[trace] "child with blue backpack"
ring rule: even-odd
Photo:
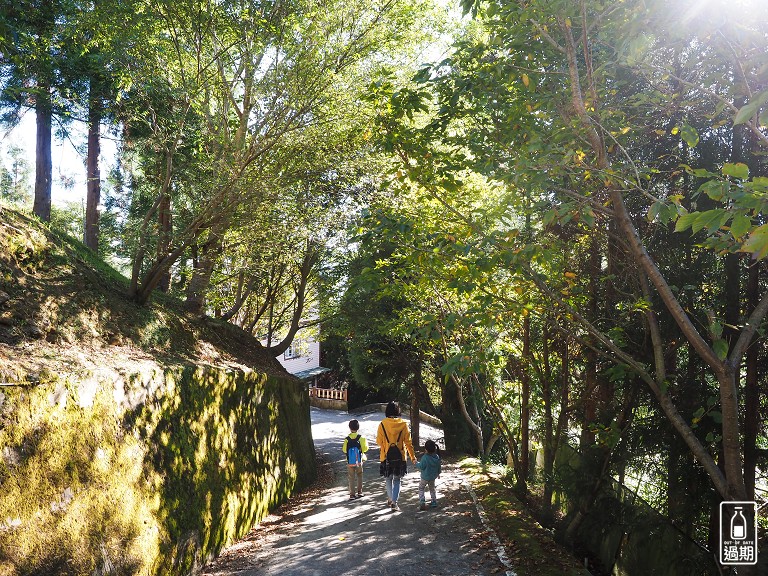
[[[437,507],[435,481],[441,472],[441,459],[437,452],[437,446],[435,442],[431,440],[427,440],[424,445],[426,452],[416,465],[420,472],[419,493],[420,510],[426,510],[425,489],[428,486],[431,498],[431,507]]]
[[[358,434],[359,426],[358,420],[354,419],[349,422],[350,433],[344,440],[342,448],[347,457],[347,463],[350,500],[362,497],[363,462],[367,459],[365,454],[368,450],[367,442],[364,436]]]

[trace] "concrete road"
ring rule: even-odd
[[[377,425],[384,415],[380,412],[358,415],[312,408],[312,432],[317,451],[331,463],[334,476],[330,488],[298,496],[267,518],[243,540],[229,548],[202,572],[209,576],[266,576],[277,575],[314,576],[381,575],[404,576],[488,576],[502,574],[514,576],[514,571],[500,560],[495,535],[484,523],[459,469],[452,465],[444,465],[442,474],[437,481],[438,509],[418,510],[418,471],[411,465],[403,481],[400,499],[401,512],[392,512],[387,506],[383,480],[378,473],[378,448],[375,442]],[[346,467],[341,444],[348,431],[347,422],[354,417],[360,421],[362,433],[369,442],[369,459],[364,468],[364,498],[349,501]],[[430,438],[442,445],[442,430],[423,424],[420,429],[422,443]]]

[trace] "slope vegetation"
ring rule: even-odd
[[[128,281],[79,242],[67,236],[54,233],[33,219],[0,205],[0,371],[15,380],[36,381],[51,371],[57,373],[96,367],[124,368],[137,363],[156,362],[162,365],[188,361],[225,366],[245,366],[264,373],[285,374],[278,362],[266,354],[258,341],[233,325],[206,318],[191,318],[183,313],[178,301],[159,293],[149,305],[139,306],[126,299]]]

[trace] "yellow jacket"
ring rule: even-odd
[[[394,417],[386,417],[379,425],[377,433],[377,443],[380,449],[380,461],[384,461],[390,443],[395,443],[400,451],[403,455],[407,454],[414,463],[416,459],[411,437],[407,422],[400,418]],[[386,430],[386,438],[384,431]],[[398,442],[398,436],[400,437]],[[389,442],[387,440],[388,436]]]

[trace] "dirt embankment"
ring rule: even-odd
[[[229,323],[186,315],[178,300],[157,292],[150,303],[140,306],[127,298],[128,280],[76,240],[51,231],[32,218],[0,206],[0,380],[33,383],[45,378],[47,373],[65,373],[82,369],[92,371],[97,368],[132,371],[144,364],[168,365],[189,362],[228,366],[247,366],[261,372],[285,374],[278,362],[267,354],[255,338]]]

